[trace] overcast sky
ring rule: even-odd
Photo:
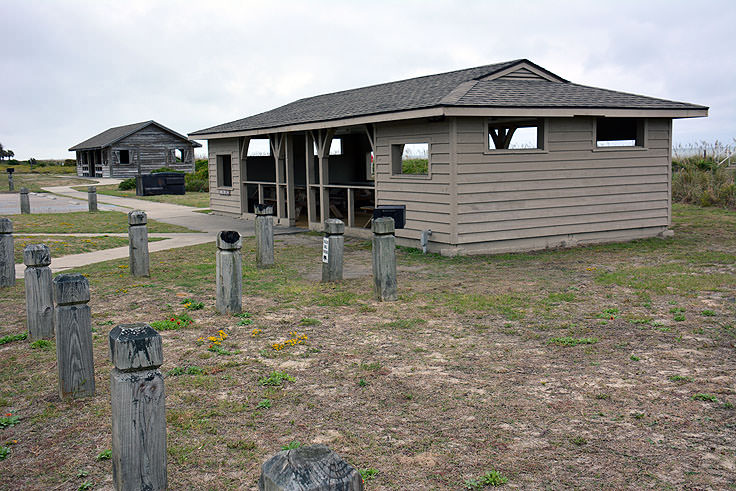
[[[674,143],[721,140],[731,144],[736,136],[736,34],[736,3],[732,1],[500,1],[277,1],[182,1],[126,0],[106,1],[0,0],[2,27],[0,94],[0,142],[20,158],[74,158],[66,149],[110,127],[153,119],[179,132],[186,133],[268,110],[303,97],[401,79],[525,57],[572,82],[710,106],[710,117],[674,121]]]

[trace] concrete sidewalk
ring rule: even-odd
[[[52,273],[62,272],[66,270],[78,268],[91,264],[117,259],[127,258],[129,254],[129,246],[120,247],[58,257],[52,257],[51,266]],[[149,253],[176,248],[197,245],[215,241],[215,235],[198,233],[196,234],[150,234],[150,237],[169,237],[165,240],[148,243]],[[24,278],[25,264],[15,264],[15,274],[17,279]],[[98,236],[103,234],[78,234],[81,236]],[[127,234],[104,234],[110,236],[127,236]],[[71,235],[77,236],[77,234],[65,234],[67,237]],[[33,235],[31,234],[18,234],[22,235]]]
[[[237,218],[199,213],[192,207],[98,194],[98,202],[125,208],[145,211],[149,219],[186,227],[201,233],[150,233],[149,237],[163,237],[167,239],[149,243],[149,252],[153,252],[201,244],[215,241],[217,232],[225,230],[234,230],[247,237],[255,235],[254,222]],[[128,257],[129,251],[127,246],[53,258],[50,267],[54,273],[95,263]],[[42,187],[45,191],[59,195],[86,201],[87,193],[74,190],[69,186]],[[127,233],[118,234],[114,233],[48,234],[18,234],[18,235],[69,236],[89,237],[102,235],[127,237]],[[291,234],[306,231],[300,228],[274,226],[274,235]],[[121,181],[118,179],[96,178],[97,185],[115,184]],[[16,263],[16,278],[23,278],[25,265]]]

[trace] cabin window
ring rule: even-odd
[[[247,155],[248,157],[265,156],[270,156],[271,154],[270,143],[269,139],[260,138],[256,139],[250,139],[248,146]]]
[[[342,138],[332,138],[330,146],[329,155],[335,156],[336,155],[343,155],[342,142]],[[313,151],[315,155],[318,155],[318,150],[316,141],[313,141]]]
[[[544,149],[544,125],[542,120],[538,119],[494,119],[489,121],[487,126],[488,150],[540,150]]]
[[[119,160],[121,165],[125,165],[130,164],[130,154],[129,150],[120,150],[119,153],[120,157]]]
[[[404,143],[400,144],[391,144],[392,171],[392,175],[429,176],[429,154],[429,143]]]
[[[217,161],[217,181],[218,187],[232,187],[232,176],[231,155],[217,155],[216,159]]]
[[[643,120],[639,118],[622,118],[600,117],[596,119],[596,135],[595,139],[596,147],[644,147],[644,127]]]

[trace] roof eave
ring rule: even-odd
[[[346,126],[440,116],[517,116],[550,117],[599,116],[618,117],[649,117],[682,118],[708,117],[708,107],[651,109],[633,108],[616,108],[594,107],[589,108],[501,107],[438,106],[423,109],[366,115],[332,120],[327,120],[242,130],[198,132],[189,133],[188,138],[202,140],[241,137],[300,131],[305,131]]]

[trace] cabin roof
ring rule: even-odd
[[[574,84],[525,59],[506,62],[392,82],[305,98],[256,115],[192,132],[191,136],[275,128],[298,124],[312,123],[438,107],[538,108],[583,108],[691,110],[708,110],[704,106]],[[515,67],[533,70],[538,76],[533,79],[503,78],[503,74],[512,73]]]
[[[110,128],[70,148],[69,151],[86,150],[100,149],[111,145],[123,139],[152,124],[157,126],[163,130],[191,143],[195,147],[201,147],[201,144],[191,141],[187,137],[176,132],[152,120],[142,122]]]

